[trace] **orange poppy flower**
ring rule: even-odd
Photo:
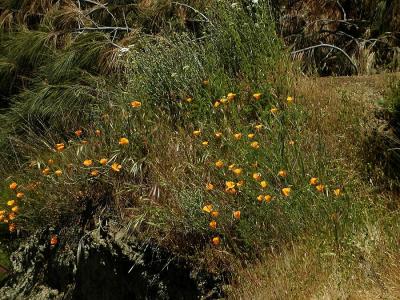
[[[130,103],[131,107],[136,108],[137,108],[141,107],[142,103],[139,101],[135,101],[137,100],[133,101]]]
[[[261,180],[262,176],[260,173],[255,173],[252,175],[253,179],[254,179],[258,181]]]
[[[265,195],[265,197],[264,198],[267,203],[268,203],[272,200],[272,196],[270,195]]]
[[[8,227],[9,231],[10,232],[14,232],[16,229],[16,225],[14,223],[10,223]]]
[[[259,124],[257,125],[255,125],[255,129],[258,131],[262,129],[263,127],[263,125]]]
[[[8,217],[9,220],[14,220],[16,218],[16,214],[13,212],[9,214]]]
[[[222,160],[218,160],[215,164],[215,165],[217,168],[221,168],[225,165],[224,164]]]
[[[214,185],[211,183],[207,183],[206,186],[206,190],[209,191],[213,190],[214,189]]]
[[[274,107],[270,109],[270,111],[272,114],[276,114],[278,112],[278,108]]]
[[[241,180],[237,182],[236,185],[238,187],[239,187],[243,186],[245,182],[243,181],[245,180]]]
[[[119,145],[128,145],[129,144],[129,140],[127,138],[123,137],[124,138],[120,138],[119,143]]]
[[[251,143],[250,146],[255,149],[259,149],[260,147],[259,143],[256,141],[255,141]]]
[[[236,140],[240,140],[242,136],[242,134],[241,133],[238,133],[234,134],[234,136]]]
[[[211,212],[211,216],[215,218],[219,216],[219,212],[216,210],[212,211]]]
[[[263,94],[259,93],[254,93],[253,96],[253,98],[257,101],[261,99],[261,95]]]
[[[241,175],[243,170],[240,168],[235,168],[233,171],[234,174],[238,176]]]
[[[93,163],[93,161],[89,159],[85,160],[84,159],[83,165],[87,167],[91,166]]]
[[[57,146],[55,147],[58,152],[60,152],[64,150],[65,148],[65,147],[64,143],[60,143],[55,145]]]
[[[122,167],[123,166],[119,164],[115,162],[115,164],[114,162],[111,166],[111,169],[116,172],[120,172],[120,171]]]
[[[99,175],[99,171],[98,170],[95,170],[91,171],[90,175],[94,177],[98,176]]]
[[[78,130],[76,130],[75,133],[76,136],[79,137],[82,135],[83,131],[80,129]]]
[[[213,208],[211,204],[207,204],[209,205],[205,205],[202,210],[207,213],[211,213],[212,209]]]
[[[50,240],[50,245],[53,246],[57,245],[58,243],[58,236],[56,234],[52,234]]]
[[[223,97],[219,100],[221,104],[225,104],[228,103],[228,99],[224,97]]]
[[[235,99],[236,95],[235,93],[228,93],[227,98],[228,101],[231,101]]]
[[[212,238],[212,244],[216,246],[220,244],[221,240],[219,236],[216,236]]]
[[[217,222],[214,220],[213,220],[209,223],[209,227],[213,230],[215,230],[217,226]]]
[[[278,172],[278,176],[282,177],[286,177],[287,176],[287,172],[285,170],[281,170]]]
[[[261,187],[264,188],[268,187],[268,183],[265,181],[261,181],[260,184]]]
[[[282,194],[287,197],[289,196],[291,192],[291,188],[289,187],[284,188],[282,190]]]
[[[102,165],[106,165],[108,161],[108,159],[107,158],[103,158],[99,160],[99,163]]]

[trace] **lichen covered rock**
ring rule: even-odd
[[[44,230],[27,239],[11,257],[12,265],[12,274],[0,291],[0,299],[200,299],[213,299],[221,297],[221,277],[199,270],[195,270],[188,261],[181,259],[152,243],[141,243],[132,236],[128,237],[121,232],[101,231],[96,229],[83,235],[75,245],[68,244],[50,245],[49,241],[50,231]]]

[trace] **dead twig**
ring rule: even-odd
[[[132,29],[131,28],[121,27],[103,26],[98,26],[96,27],[84,27],[76,29],[74,30],[77,31],[89,31],[104,30],[109,31],[107,30],[116,31],[132,31]]]
[[[298,53],[307,51],[322,47],[331,48],[337,50],[343,54],[350,62],[355,69],[357,74],[358,74],[358,68],[349,55],[342,49],[334,45],[321,43],[323,44],[321,44],[312,46],[297,50],[291,52],[292,55],[294,55]]]
[[[183,3],[177,2],[170,2],[173,4],[181,6],[186,7],[192,10],[201,16],[209,23],[214,27],[213,23],[209,20],[210,19],[206,17],[203,13],[191,6]]]

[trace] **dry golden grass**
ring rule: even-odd
[[[362,141],[361,136],[365,134],[365,130],[373,117],[376,106],[376,101],[383,98],[391,82],[396,78],[400,78],[400,74],[394,74],[352,77],[303,78],[297,82],[297,93],[299,98],[299,102],[304,105],[309,114],[308,126],[307,127],[310,135],[321,134],[328,154],[333,158],[343,161],[350,166],[354,168],[359,161],[359,148]]]
[[[370,258],[344,269],[338,257],[332,253],[319,253],[308,246],[300,245],[292,245],[289,250],[283,251],[279,254],[268,254],[266,261],[243,271],[236,285],[232,289],[231,299],[354,299],[400,299],[400,287],[399,256],[379,251],[380,260],[369,260]]]
[[[383,230],[375,225],[367,225],[370,234],[354,241],[358,255],[353,254],[348,265],[335,253],[319,249],[316,242],[307,241],[292,245],[278,252],[271,251],[262,262],[239,271],[238,279],[230,294],[231,299],[400,299],[400,254],[389,245],[394,243]],[[296,100],[302,104],[309,113],[304,131],[305,143],[305,151],[315,151],[319,144],[314,137],[318,135],[323,142],[330,164],[346,171],[345,176],[349,182],[358,182],[356,187],[363,201],[371,201],[374,196],[386,203],[393,201],[393,195],[383,192],[379,196],[373,190],[373,186],[363,181],[361,173],[363,169],[360,154],[363,138],[374,115],[377,100],[383,97],[393,79],[398,79],[400,74],[388,74],[361,77],[301,78],[296,85]]]

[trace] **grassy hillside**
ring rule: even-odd
[[[49,228],[48,244],[60,251],[78,247],[74,242],[89,232],[107,230],[104,224],[114,223],[126,235],[133,235],[144,243],[150,242],[190,262],[191,266],[221,275],[226,282],[234,285],[227,293],[233,297],[259,294],[260,298],[308,297],[311,293],[317,297],[344,293],[349,286],[360,286],[367,290],[369,286],[387,285],[386,296],[396,295],[399,221],[396,181],[369,157],[367,139],[374,126],[375,101],[381,98],[390,102],[391,94],[383,92],[388,87],[386,78],[314,79],[301,77],[277,33],[268,3],[243,1],[233,4],[228,1],[153,4],[142,0],[135,7],[124,2],[110,6],[82,1],[59,5],[51,1],[37,2],[37,7],[10,1],[19,8],[8,11],[1,38],[1,62],[3,107],[0,117],[0,156],[3,163],[0,168],[1,226],[7,244],[18,243],[39,230]],[[259,288],[264,280],[274,282],[275,289]],[[387,278],[377,273],[393,274]],[[384,267],[382,260],[392,264]]]
[[[253,268],[245,269],[240,280],[232,291],[232,297],[237,298],[254,295],[253,299],[277,299],[289,297],[299,299],[349,299],[397,299],[400,294],[400,277],[398,260],[399,206],[398,190],[382,172],[377,170],[371,171],[372,166],[366,162],[365,148],[374,148],[372,144],[365,145],[366,137],[371,133],[374,116],[377,107],[383,103],[385,99],[390,100],[392,95],[390,89],[393,82],[398,82],[399,74],[357,77],[327,78],[303,78],[298,81],[296,92],[302,95],[301,104],[310,111],[311,115],[307,122],[308,136],[320,134],[323,138],[329,165],[341,170],[345,173],[346,186],[352,185],[352,203],[365,203],[356,225],[353,220],[352,236],[339,231],[340,248],[336,249],[328,247],[325,239],[314,239],[310,236],[286,246],[282,251],[272,250],[264,260]]]

